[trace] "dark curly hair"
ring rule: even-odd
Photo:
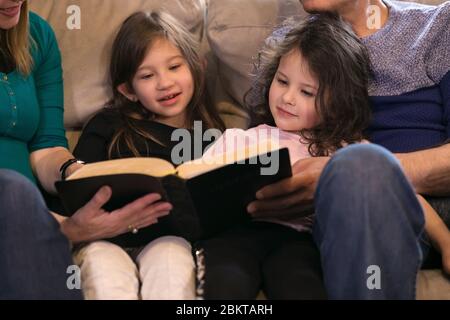
[[[286,21],[267,40],[265,45],[259,54],[251,89],[246,94],[244,98],[245,104],[251,117],[252,127],[262,123],[275,124],[268,104],[269,90],[279,65],[281,57],[289,53],[293,50],[299,50],[319,84],[315,105],[320,120],[317,126],[299,131],[301,138],[309,144],[309,153],[313,156],[327,156],[339,149],[345,143],[350,144],[364,139],[364,131],[369,124],[371,114],[368,93],[368,82],[371,75],[370,60],[367,50],[352,31],[350,27],[334,14],[313,14],[301,22],[291,19]]]

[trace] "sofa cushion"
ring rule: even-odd
[[[173,0],[169,1],[153,0],[80,0],[76,1],[66,0],[29,0],[31,10],[38,14],[50,23],[56,34],[62,56],[64,74],[65,104],[65,122],[66,128],[80,128],[91,115],[102,107],[109,99],[107,76],[110,49],[114,36],[123,20],[134,12],[144,10],[164,9],[185,23],[188,28],[200,38],[203,34],[204,16],[206,8],[205,0]]]

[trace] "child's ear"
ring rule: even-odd
[[[135,102],[138,100],[137,96],[132,92],[130,91],[128,85],[125,83],[123,83],[119,85],[118,84],[117,89],[118,91],[129,100]]]

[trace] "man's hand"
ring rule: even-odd
[[[259,190],[256,195],[257,200],[249,204],[247,211],[254,217],[275,217],[284,218],[296,216],[305,216],[312,212],[314,196],[320,176],[325,166],[329,162],[330,157],[314,157],[300,160],[295,163],[292,168],[293,176],[273,184],[267,186]]]

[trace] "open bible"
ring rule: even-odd
[[[159,193],[164,201],[170,202],[173,206],[173,210],[156,224],[140,230],[137,234],[127,233],[110,240],[125,246],[136,246],[145,244],[159,236],[170,234],[183,237],[190,241],[210,237],[227,229],[234,225],[247,221],[250,217],[246,211],[246,206],[255,199],[256,191],[262,187],[292,175],[288,149],[265,150],[261,153],[259,148],[252,148],[244,152],[223,154],[215,157],[203,158],[184,163],[176,167],[166,160],[155,158],[128,158],[87,164],[73,174],[65,181],[58,181],[55,186],[68,215],[71,215],[88,202],[102,186],[107,185],[112,188],[112,197],[103,208],[108,211],[113,211],[144,195],[151,193]]]

